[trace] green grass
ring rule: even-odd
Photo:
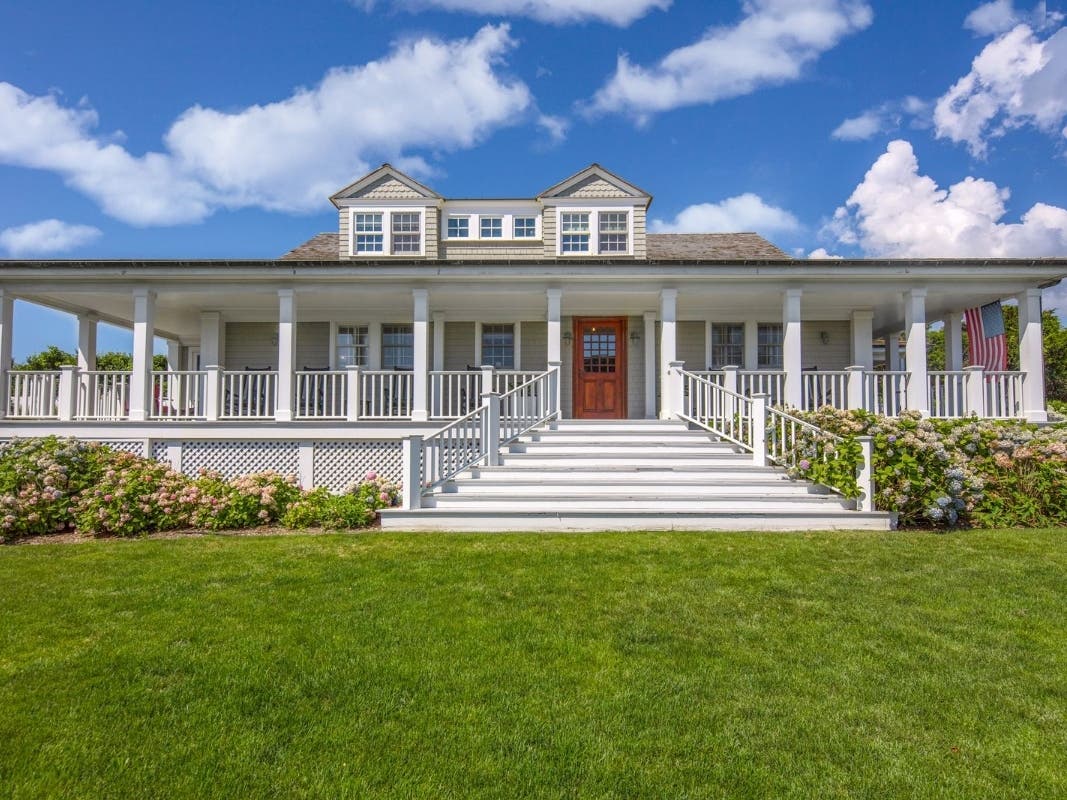
[[[14,797],[632,798],[832,798],[836,797],[1049,798],[1067,796],[1067,531],[996,531],[950,534],[352,535],[206,538],[0,548],[0,795]]]

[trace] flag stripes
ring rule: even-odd
[[[973,366],[981,366],[990,371],[1003,371],[1007,369],[1007,347],[1002,308],[999,300],[979,308],[967,309],[965,313],[969,344],[969,363]]]

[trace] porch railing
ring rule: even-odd
[[[905,371],[866,371],[864,375],[863,397],[865,409],[873,413],[886,416],[899,416],[900,412],[907,407],[907,388],[910,378],[910,373]]]
[[[1023,389],[1024,373],[1017,371],[985,371],[984,375],[985,397],[985,415],[994,418],[1012,418],[1022,416],[1023,412]]]
[[[207,371],[154,371],[152,375],[152,418],[157,419],[190,420],[205,419],[205,396],[207,375]]]
[[[805,410],[815,410],[826,406],[830,406],[836,409],[848,409],[850,371],[845,370],[837,371],[822,371],[810,370],[802,372],[802,402]]]
[[[8,403],[6,412],[8,417],[20,419],[53,419],[58,417],[58,403],[60,378],[61,372],[55,371],[9,370],[7,377]]]
[[[429,373],[430,396],[430,417],[434,419],[451,419],[465,416],[481,404],[482,370],[464,370],[462,371],[433,371]]]
[[[220,419],[261,419],[274,417],[277,397],[277,371],[273,370],[227,371],[221,373],[222,385]]]
[[[967,393],[968,372],[963,371],[929,371],[928,375],[929,389],[929,398],[928,402],[930,415],[937,418],[956,418],[966,416],[968,412]]]
[[[750,397],[756,394],[766,394],[770,405],[778,405],[782,403],[784,396],[785,372],[777,370],[738,370],[738,393]]]
[[[360,370],[360,396],[362,404],[359,414],[360,418],[373,419],[408,418],[412,416],[414,396],[414,374],[410,371]]]
[[[488,392],[478,407],[427,437],[411,436],[404,440],[403,506],[408,509],[420,507],[422,496],[461,472],[478,464],[495,465],[499,463],[499,448],[539,425],[559,416],[559,365],[522,382],[502,394]]]
[[[295,382],[296,403],[294,416],[298,419],[345,419],[348,412],[348,375],[346,370],[305,370],[294,373]]]
[[[75,410],[75,418],[83,420],[125,420],[129,415],[131,378],[133,374],[123,371],[79,370],[76,377],[78,392]]]
[[[751,398],[725,388],[721,384],[702,375],[683,371],[681,375],[682,383],[682,402],[681,417],[706,429],[712,430],[720,437],[752,451],[752,421],[754,402]]]

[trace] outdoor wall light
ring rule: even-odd
[[[564,331],[561,338],[564,342],[571,343],[573,340],[573,334],[569,331]]]
[[[629,338],[632,343],[636,343],[640,341],[641,335],[637,330],[631,332]]]
[[[830,340],[829,332],[825,331],[821,331],[819,335],[820,340],[823,345],[828,345]]]

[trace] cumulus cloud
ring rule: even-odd
[[[653,233],[701,233],[754,231],[764,233],[796,231],[801,227],[795,216],[786,210],[766,203],[760,196],[753,193],[746,193],[715,203],[705,203],[688,206],[671,221],[652,219],[649,228]]]
[[[842,256],[830,254],[825,248],[817,248],[809,253],[807,257],[809,259],[832,260],[843,260]]]
[[[906,118],[911,118],[911,127],[928,127],[929,104],[918,97],[909,96],[898,102],[890,101],[865,111],[858,116],[846,119],[830,134],[832,138],[844,141],[853,141],[868,140],[879,134],[886,133],[900,128]]]
[[[867,255],[893,257],[1038,257],[1067,255],[1067,210],[1038,202],[1021,217],[1020,222],[1002,222],[1010,191],[984,179],[968,177],[946,189],[941,189],[931,177],[920,174],[918,160],[909,141],[897,140],[879,157],[843,207],[839,208],[823,232],[844,245],[858,245]]]
[[[506,25],[489,25],[470,38],[445,41],[424,37],[399,42],[385,58],[359,66],[333,69],[314,88],[300,89],[284,100],[228,112],[195,106],[182,113],[164,136],[165,151],[133,155],[115,138],[97,134],[98,116],[87,104],[65,105],[57,95],[33,96],[10,84],[0,82],[0,163],[48,170],[60,174],[69,185],[95,199],[107,214],[135,225],[167,225],[198,221],[220,208],[256,207],[285,212],[305,212],[321,207],[329,193],[369,168],[372,160],[390,159],[425,173],[430,168],[416,151],[473,147],[498,128],[527,119],[534,105],[527,85],[502,73],[504,56],[515,46]]]
[[[1028,24],[1020,24],[989,43],[974,60],[970,72],[957,81],[936,103],[933,117],[936,135],[958,143],[964,143],[975,157],[985,157],[989,140],[1003,135],[1009,130],[1029,125],[1054,135],[1060,131],[1067,113],[1067,95],[1063,88],[1067,83],[1067,28],[1061,28],[1043,41]]]
[[[95,241],[101,234],[100,230],[89,225],[72,224],[56,219],[47,219],[0,231],[0,247],[9,255],[16,258],[66,252]]]
[[[392,0],[393,5],[415,11],[433,8],[447,11],[496,16],[521,16],[552,24],[565,24],[593,21],[624,27],[654,10],[666,10],[673,0]],[[372,0],[364,0],[356,3],[370,10],[377,4]]]
[[[874,16],[866,0],[746,0],[743,5],[744,17],[732,26],[713,27],[696,43],[672,51],[651,67],[633,64],[625,53],[619,56],[615,73],[594,96],[587,109],[588,114],[615,112],[629,114],[642,123],[652,114],[688,105],[711,104],[723,99],[748,94],[764,86],[780,84],[799,79],[804,68],[846,36],[868,27]]]
[[[1048,12],[1046,1],[1039,2],[1030,13],[1018,12],[1011,0],[993,0],[977,7],[965,19],[964,26],[979,36],[995,36],[1010,30],[1020,23],[1026,23],[1038,28],[1046,27],[1057,24],[1063,20],[1063,15],[1058,12]]]

